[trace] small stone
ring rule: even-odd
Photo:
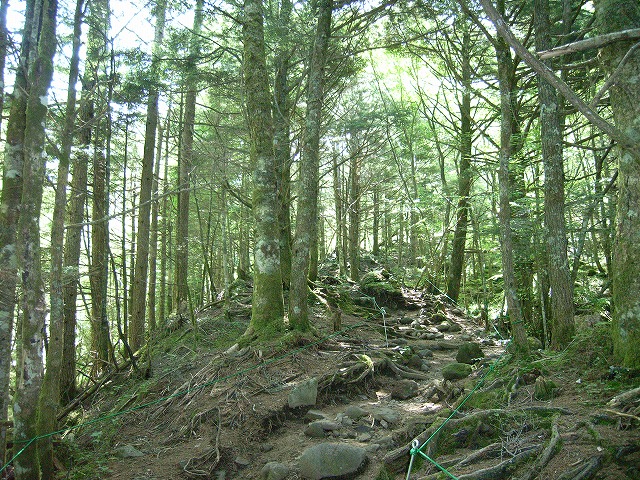
[[[326,436],[328,432],[340,429],[340,424],[326,420],[320,420],[311,423],[305,428],[304,433],[306,435],[313,438],[321,438]]]
[[[419,386],[417,382],[413,380],[408,379],[404,379],[397,383],[393,388],[391,393],[392,399],[405,400],[415,397],[418,394]]]
[[[268,452],[272,450],[273,450],[274,446],[270,443],[264,443],[260,445],[260,450],[263,452]]]
[[[289,474],[291,469],[287,465],[277,462],[269,462],[261,469],[260,475],[261,480],[282,480],[286,478]]]
[[[372,443],[374,444],[368,444],[365,448],[365,449],[367,452],[368,453],[374,453],[378,451],[381,447],[381,445],[376,443]]]
[[[451,363],[442,367],[442,375],[445,380],[456,380],[465,378],[469,376],[472,372],[472,368],[470,365],[463,363]]]
[[[437,325],[436,326],[437,330],[441,332],[447,332],[450,330],[451,326],[451,324],[445,321]]]
[[[394,410],[390,408],[386,407],[379,407],[372,411],[374,419],[379,421],[383,420],[389,424],[393,424],[397,423],[400,419],[400,414]]]
[[[373,431],[373,427],[372,429],[369,425],[357,425],[354,429],[356,432],[361,433],[368,433]]]
[[[288,399],[289,408],[294,408],[304,406],[314,406],[316,403],[318,388],[318,378],[311,378],[296,385],[289,394]]]
[[[462,331],[462,327],[457,323],[455,322],[451,322],[450,325],[449,332],[452,333],[458,332]]]
[[[246,467],[250,465],[251,464],[250,460],[245,457],[239,456],[238,456],[234,459],[234,463],[238,465],[240,467]]]
[[[144,456],[145,454],[131,445],[127,444],[116,448],[114,452],[116,456],[123,459],[127,458],[131,458],[140,457]]]
[[[395,443],[392,436],[388,435],[389,436],[385,436],[378,439],[378,443],[383,447],[389,448],[394,446]]]
[[[350,405],[345,409],[344,414],[354,420],[358,420],[367,414],[366,410],[358,406],[352,405]]]
[[[428,349],[421,349],[416,352],[417,354],[418,355],[423,358],[430,358],[434,355],[432,350]]]
[[[357,440],[364,443],[365,442],[369,442],[367,441],[371,440],[372,436],[370,433],[362,433],[356,437]]]
[[[318,410],[313,410],[313,409],[308,411],[305,415],[305,419],[313,421],[315,420],[319,420],[326,419],[326,418],[325,414]]]

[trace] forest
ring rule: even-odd
[[[326,332],[355,332],[358,317],[382,320],[386,345],[394,308],[433,308],[487,335],[508,339],[509,365],[523,365],[542,355],[563,355],[591,335],[592,347],[607,345],[607,369],[625,374],[626,416],[636,442],[640,415],[640,123],[640,0],[311,0],[154,0],[144,3],[125,0],[0,0],[0,162],[2,166],[0,225],[0,476],[15,479],[112,478],[107,476],[63,477],[61,435],[90,418],[82,412],[122,375],[139,385],[158,375],[161,349],[177,338],[195,352],[206,335],[223,352],[248,352],[258,364],[264,354],[317,344]],[[426,380],[391,359],[362,350],[343,384],[370,382],[381,368],[412,380]],[[215,439],[217,455],[208,454],[208,473],[183,478],[213,478],[225,458]],[[274,471],[232,478],[285,479]],[[357,478],[395,478],[388,464],[382,473]],[[335,378],[319,384],[326,392],[337,385]],[[293,418],[287,409],[273,421]]]

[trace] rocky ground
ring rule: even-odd
[[[62,478],[141,479],[201,478],[206,479],[319,479],[324,478],[407,479],[412,443],[416,438],[423,455],[416,453],[409,478],[626,479],[640,478],[639,393],[607,405],[614,395],[631,390],[640,383],[633,373],[609,369],[606,345],[598,348],[593,332],[581,337],[564,353],[539,352],[526,364],[511,363],[503,341],[487,335],[482,327],[440,298],[406,290],[400,297],[385,294],[367,308],[368,295],[363,293],[360,313],[369,312],[368,318],[345,313],[329,303],[333,296],[320,289],[316,311],[317,337],[264,348],[228,348],[229,339],[243,330],[248,320],[248,298],[236,298],[233,312],[222,315],[219,304],[201,313],[199,324],[175,333],[157,344],[151,359],[151,378],[135,381],[114,377],[101,391],[85,400],[83,416],[70,416],[78,423],[100,415],[117,415],[67,435],[62,445],[69,445],[69,458],[60,460]],[[450,471],[446,478],[424,455]],[[362,291],[352,286],[356,298]]]

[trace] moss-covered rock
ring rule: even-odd
[[[463,363],[456,363],[458,362],[445,365],[442,369],[442,375],[445,380],[457,380],[465,378],[469,376],[472,372],[472,368],[470,365]]]
[[[536,378],[534,390],[534,397],[538,400],[548,400],[554,397],[556,391],[559,387],[551,380],[547,379],[542,376]]]
[[[396,308],[404,304],[404,297],[400,285],[387,270],[381,269],[368,272],[361,278],[360,285],[362,292],[375,298],[377,303],[382,306],[387,306]]]
[[[483,352],[478,344],[474,342],[466,342],[459,346],[456,356],[456,361],[460,363],[471,364],[477,363],[481,359],[485,357]]]

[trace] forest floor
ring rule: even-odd
[[[427,442],[414,457],[410,478],[511,479],[640,479],[640,395],[611,399],[640,385],[637,373],[611,367],[607,325],[602,323],[580,333],[565,352],[537,351],[531,360],[516,362],[505,349],[505,342],[488,336],[484,329],[458,309],[422,292],[404,291],[404,300],[367,318],[343,313],[339,327],[320,302],[315,308],[316,337],[263,348],[228,348],[248,325],[250,296],[237,295],[226,316],[218,304],[199,313],[197,325],[179,330],[157,342],[150,359],[151,375],[145,379],[123,373],[111,378],[98,393],[84,400],[82,412],[69,415],[74,422],[98,421],[66,435],[60,445],[61,478],[108,479],[276,479],[321,478],[330,471],[329,461],[320,457],[320,474],[300,465],[302,454],[314,445],[328,443],[354,446],[365,455],[344,478],[371,479],[406,479],[412,441]],[[485,356],[471,366],[472,374],[460,380],[443,380],[442,367],[455,361],[461,344],[477,343]],[[314,405],[289,407],[289,394],[310,379],[317,379],[317,397]],[[449,474],[441,473],[424,455],[446,468]]]

